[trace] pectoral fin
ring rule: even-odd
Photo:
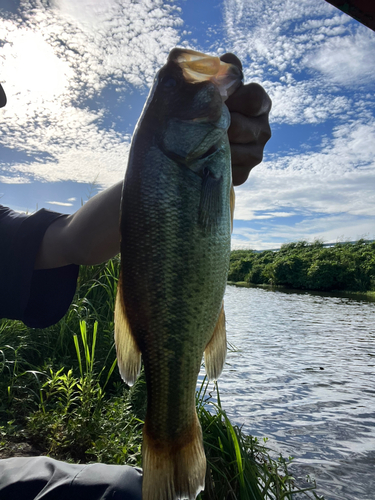
[[[129,385],[133,385],[140,372],[141,366],[141,353],[136,343],[128,321],[125,308],[122,297],[121,274],[118,283],[114,316],[115,320],[115,341],[117,356],[117,362],[120,374],[123,380]]]
[[[199,209],[199,220],[202,226],[206,228],[218,226],[217,225],[222,214],[223,205],[222,196],[222,185],[223,177],[215,178],[209,169],[205,169],[203,176],[202,187]]]
[[[226,333],[225,322],[224,303],[222,305],[218,320],[211,338],[205,349],[204,356],[206,372],[209,380],[217,380],[221,373],[224,365],[227,350]]]

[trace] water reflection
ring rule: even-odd
[[[229,286],[225,298],[228,338],[240,351],[228,353],[227,363],[219,383],[223,405],[231,418],[248,432],[259,437],[268,436],[272,449],[295,457],[294,475],[304,478],[308,473],[318,481],[320,495],[324,493],[326,500],[369,500],[374,498],[375,470],[375,303],[363,299],[323,294],[273,291],[256,288],[240,288]]]

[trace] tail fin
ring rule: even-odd
[[[143,472],[144,470],[142,496],[143,500],[172,500],[183,499],[194,500],[200,491],[204,489],[204,485],[206,469],[206,459],[203,446],[201,426],[196,415],[196,421],[181,447],[175,442],[170,446],[164,446],[163,444],[157,443],[147,434],[147,421],[143,433]]]

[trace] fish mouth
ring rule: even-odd
[[[189,83],[197,83],[205,81],[211,81],[219,90],[221,96],[224,101],[239,88],[242,82],[243,74],[240,68],[233,64],[222,62],[219,57],[212,56],[199,52],[187,49],[176,48],[171,51],[168,60],[175,62],[182,70],[184,79]]]

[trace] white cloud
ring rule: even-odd
[[[1,175],[0,173],[0,183],[5,184],[24,184],[31,183],[30,179],[24,176],[19,174],[19,172],[12,172],[12,167],[9,167],[9,169],[6,174],[7,175]],[[10,172],[11,176],[9,174]]]
[[[86,183],[94,183],[104,187],[108,187],[122,179],[126,169],[129,147],[129,143],[124,142],[122,143],[114,143],[109,149],[101,148],[90,148],[90,144],[85,148],[72,148],[60,153],[55,161],[48,161],[17,164],[8,169],[9,174],[16,173],[30,179],[46,182],[71,181]]]
[[[296,241],[305,240],[311,242],[317,239],[320,239],[327,243],[334,243],[338,241],[354,241],[361,238],[370,239],[375,239],[375,217],[369,217],[358,218],[349,214],[336,214],[328,217],[324,215],[320,217],[305,218],[300,222],[293,225],[289,224],[281,225],[270,222],[266,226],[254,228],[241,227],[234,231],[232,238],[232,249],[245,248],[249,248],[260,250],[279,248],[282,243]]]
[[[180,38],[178,29],[183,24],[177,7],[162,0],[145,0],[135,2],[131,0],[108,0],[104,2],[93,0],[54,0],[54,9],[44,8],[39,4],[35,9],[33,1],[28,3],[29,22],[43,32],[58,56],[68,61],[78,74],[80,84],[87,83],[86,93],[90,94],[93,90],[97,91],[111,81],[121,85],[125,82],[141,86],[150,85],[157,69],[163,64],[170,48],[176,45]]]
[[[265,218],[265,230],[241,228],[234,233],[233,245],[240,247],[258,244],[254,248],[272,248],[276,241],[288,240],[322,238],[326,241],[334,241],[342,235],[352,239],[368,234],[375,238],[375,120],[364,123],[354,122],[336,127],[331,139],[325,141],[320,151],[308,154],[298,153],[268,161],[255,168],[246,184],[236,189],[236,202],[235,219],[255,221]],[[299,215],[302,219],[301,223],[280,225],[275,222],[281,214],[288,213],[288,208],[292,215]]]
[[[51,101],[62,94],[67,90],[68,84],[74,73],[66,61],[57,58],[51,46],[46,42],[42,33],[31,30],[25,26],[15,30],[13,23],[5,20],[0,27],[0,39],[7,39],[2,49],[3,62],[2,77],[6,82],[8,98],[19,93],[23,95],[23,106],[30,100],[45,101]]]
[[[242,220],[252,220],[254,211],[273,211],[291,209],[296,210],[307,215],[313,213],[336,214],[344,211],[353,215],[375,215],[374,193],[373,188],[375,184],[375,172],[373,166],[357,172],[348,172],[330,171],[330,164],[324,165],[327,169],[326,173],[313,172],[306,167],[306,171],[289,169],[279,171],[267,169],[267,165],[252,174],[247,186],[237,190],[235,218]],[[319,162],[318,156],[315,161]]]
[[[244,73],[247,81],[256,81],[263,84],[273,100],[272,121],[280,123],[321,123],[331,118],[345,119],[352,111],[352,107],[358,103],[351,101],[345,93],[348,85],[357,90],[359,85],[373,86],[375,66],[375,34],[368,29],[352,22],[349,16],[342,14],[335,8],[323,1],[309,0],[270,0],[225,0],[225,20],[228,47],[244,61]],[[369,103],[373,103],[373,97],[359,97],[368,103],[358,111],[364,112]]]
[[[319,31],[323,27],[328,30],[328,34],[338,26],[342,27],[346,20],[345,15],[338,15],[336,9],[324,2],[292,0],[248,0],[244,2],[240,0],[226,0],[224,6],[225,20],[228,38],[239,57],[250,60],[249,77],[252,69],[264,71],[269,66],[284,72],[288,67],[296,67],[298,61],[304,54],[307,49],[311,49],[323,39],[325,35]],[[315,22],[310,25],[306,24],[306,17]],[[327,17],[331,17],[330,22],[326,23]]]
[[[375,66],[375,34],[366,27],[360,27],[356,33],[344,36],[336,36],[328,39],[314,52],[308,55],[305,60],[305,65],[323,73],[327,80],[342,85],[360,85],[374,82]]]
[[[68,202],[51,201],[46,201],[45,203],[47,204],[60,206],[69,207],[73,206],[73,204]]]
[[[349,98],[345,96],[333,96],[327,93],[317,92],[316,88],[316,84],[307,81],[282,83],[265,81],[264,85],[272,98],[273,104],[270,117],[271,123],[286,123],[290,124],[301,123],[321,123],[332,117],[338,117],[344,113],[346,114],[351,103]]]

